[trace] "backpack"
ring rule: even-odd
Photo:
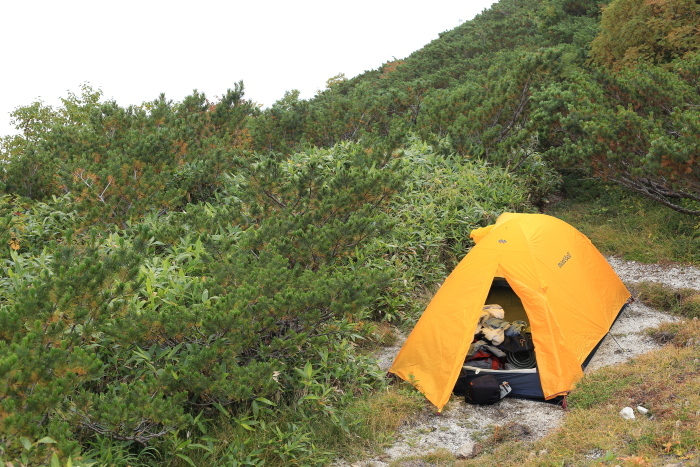
[[[534,350],[534,345],[531,333],[523,333],[518,335],[512,336],[508,336],[506,335],[502,343],[497,346],[500,350],[510,353],[515,353],[525,351],[530,351]]]
[[[501,400],[510,390],[509,386],[503,388],[496,378],[491,375],[483,375],[468,381],[465,394],[465,402],[480,405],[491,405]],[[502,384],[507,385],[507,383]]]

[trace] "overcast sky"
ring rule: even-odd
[[[242,79],[246,97],[267,107],[282,97],[287,90],[297,89],[306,100],[325,87],[326,79],[341,73],[350,78],[394,59],[402,59],[438,37],[439,33],[452,29],[490,7],[495,0],[356,0],[352,1],[312,0],[285,1],[281,0],[199,0],[195,1],[125,0],[110,2],[95,0],[7,0],[0,7],[1,80],[0,97],[0,136],[12,133],[9,113],[18,106],[27,105],[39,99],[50,105],[58,105],[70,90],[78,95],[81,83],[88,83],[122,106],[153,100],[161,93],[178,102],[196,89],[213,100]]]

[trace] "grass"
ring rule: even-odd
[[[361,444],[363,452],[378,452],[394,439],[394,435],[400,426],[411,421],[417,413],[421,411],[426,405],[424,398],[407,383],[402,382],[388,387],[380,393],[375,394],[371,397],[360,400],[347,410],[347,415],[355,420],[361,421],[356,434],[359,439],[363,440]],[[346,457],[354,457],[362,453],[358,450],[352,450],[344,449]]]
[[[547,213],[566,221],[588,236],[603,254],[619,256],[624,259],[650,263],[666,263],[675,262],[700,264],[700,219],[681,214],[614,186],[587,184],[583,181],[570,179],[567,185],[570,198],[550,207]]]
[[[641,300],[648,305],[655,308],[665,310],[680,317],[689,318],[700,318],[700,291],[689,288],[676,289],[660,283],[654,282],[644,281],[629,287],[638,300]]]

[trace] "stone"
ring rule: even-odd
[[[463,459],[467,459],[471,457],[473,453],[475,444],[473,441],[468,441],[459,447],[455,453],[456,457]]]
[[[627,420],[631,420],[635,419],[634,410],[630,407],[624,407],[619,413],[619,414],[622,418]]]

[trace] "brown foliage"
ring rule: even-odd
[[[632,68],[641,62],[666,63],[676,58],[681,58],[700,49],[700,6],[697,2],[684,0],[617,0],[604,7],[600,33],[591,44],[591,57],[593,62],[613,69]]]

